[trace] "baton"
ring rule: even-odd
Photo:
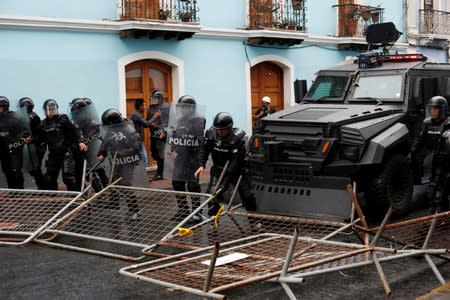
[[[104,162],[102,161],[98,161],[86,174],[85,176],[87,177],[94,171],[95,171],[96,168],[102,163]]]

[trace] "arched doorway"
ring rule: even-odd
[[[254,122],[253,117],[256,111],[261,105],[261,98],[268,95],[271,99],[271,106],[275,108],[278,111],[284,108],[284,87],[283,69],[275,63],[269,62],[261,62],[252,67],[250,71],[251,81],[252,124]]]
[[[170,103],[173,99],[172,82],[172,67],[162,62],[155,60],[146,59],[133,62],[125,66],[126,105],[126,113],[128,118],[135,109],[134,104],[137,99],[141,99],[144,100],[146,109],[151,104],[150,99],[153,91],[158,90],[162,91],[164,94],[166,102]],[[149,159],[151,165],[152,163],[149,151],[150,147],[149,132],[148,130],[144,130],[144,141]]]

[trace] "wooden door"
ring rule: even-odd
[[[258,28],[262,27],[271,28],[273,27],[272,4],[272,0],[250,0],[250,5],[249,9],[250,13],[250,28]]]
[[[255,121],[253,118],[257,109],[261,106],[261,98],[268,95],[271,99],[271,106],[275,108],[278,111],[284,109],[283,72],[282,68],[275,64],[270,62],[264,62],[251,67],[251,87],[252,109],[252,120]]]
[[[127,119],[135,109],[134,104],[137,99],[142,99],[144,101],[146,109],[145,114],[147,113],[147,109],[151,102],[151,96],[154,90],[158,90],[162,91],[166,102],[169,103],[172,101],[172,81],[171,68],[170,66],[155,60],[141,60],[127,65],[125,69],[126,75],[126,97]],[[144,141],[149,159],[152,165],[153,163],[149,151],[150,147],[149,130],[145,129],[144,132]]]
[[[338,36],[342,37],[346,37],[353,36],[356,34],[357,23],[352,16],[354,10],[358,8],[354,5],[354,0],[339,0],[339,4],[340,6],[338,10],[338,30],[339,28]]]
[[[148,19],[159,19],[159,0],[125,0],[123,10],[123,17],[126,19],[137,19],[141,18]]]

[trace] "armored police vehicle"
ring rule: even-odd
[[[405,213],[410,205],[413,187],[413,174],[408,156],[414,139],[418,136],[425,113],[426,102],[433,96],[441,95],[450,101],[450,65],[431,62],[422,54],[391,54],[374,52],[362,54],[355,61],[318,72],[317,77],[300,104],[268,116],[262,120],[263,130],[251,137],[248,163],[259,210],[291,215],[308,216],[345,220],[350,215],[351,203],[346,187],[350,183],[357,182],[358,197],[366,213],[372,215],[384,213],[391,204],[397,213]]]

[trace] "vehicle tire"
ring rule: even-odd
[[[400,215],[406,213],[412,200],[413,186],[413,176],[410,165],[407,159],[402,155],[397,154],[390,157],[383,163],[379,174],[366,182],[365,186],[364,195],[366,200],[365,213],[369,216],[375,217],[384,216],[390,206],[392,206],[395,215]]]

